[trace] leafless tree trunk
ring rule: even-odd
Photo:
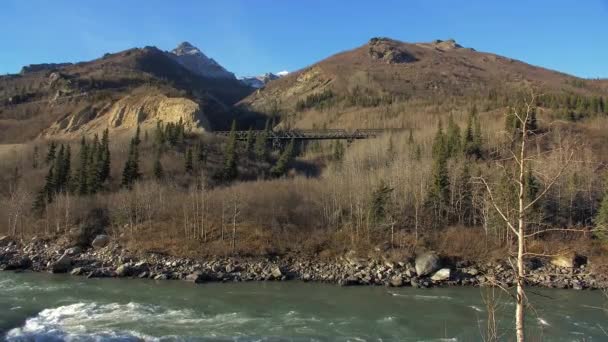
[[[535,198],[531,199],[526,203],[526,193],[525,174],[533,158],[527,155],[527,143],[534,132],[529,132],[528,124],[533,110],[536,98],[533,93],[530,101],[526,103],[524,113],[513,112],[521,126],[520,132],[518,132],[520,141],[518,149],[510,151],[512,160],[514,160],[517,167],[517,178],[515,181],[518,186],[517,224],[512,223],[505,208],[500,208],[497,202],[494,198],[492,189],[483,177],[479,177],[485,186],[490,198],[491,204],[517,239],[516,266],[515,265],[516,277],[516,307],[515,311],[516,331],[516,337],[518,342],[523,342],[525,338],[525,309],[527,305],[527,299],[524,288],[525,272],[524,257],[526,253],[526,241],[528,237],[538,234],[539,232],[526,235],[526,219],[528,210],[547,193],[561,175],[571,160],[573,153],[570,153],[567,159],[563,163],[561,168],[554,177],[549,178],[543,191]]]

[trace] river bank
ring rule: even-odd
[[[202,259],[177,257],[158,253],[132,253],[106,236],[99,236],[89,248],[67,247],[61,240],[34,238],[28,241],[20,241],[7,237],[0,238],[0,270],[63,273],[92,278],[121,277],[133,277],[160,280],[181,280],[195,283],[216,282],[277,281],[295,280],[336,284],[344,286],[367,285],[398,287],[417,287],[424,288],[440,286],[510,286],[514,284],[515,277],[507,261],[476,263],[464,261],[449,262],[432,252],[422,254],[411,260],[395,261],[384,259],[361,258],[351,254],[332,260],[318,260],[313,258],[296,256],[252,258],[220,257]],[[608,274],[594,274],[588,266],[585,258],[577,257],[569,266],[567,259],[552,263],[548,260],[534,259],[528,261],[529,272],[526,281],[528,286],[579,290],[608,288]]]

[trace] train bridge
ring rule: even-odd
[[[342,129],[309,130],[295,129],[291,129],[289,130],[279,130],[275,131],[271,130],[255,130],[251,131],[252,136],[254,139],[259,135],[265,134],[267,139],[280,144],[287,140],[298,140],[302,141],[311,140],[345,140],[350,141],[364,139],[375,138],[386,131],[385,129],[358,129],[350,132]],[[248,139],[250,131],[235,131],[236,140],[244,141]],[[231,133],[231,131],[214,131],[214,135],[228,137]]]

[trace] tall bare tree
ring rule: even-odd
[[[529,170],[533,170],[534,165],[541,153],[533,154],[528,153],[528,143],[533,139],[540,139],[544,135],[536,133],[536,129],[531,129],[531,120],[535,114],[536,95],[532,93],[530,99],[526,101],[523,110],[514,110],[508,115],[513,115],[519,123],[519,128],[514,135],[511,147],[508,151],[510,155],[507,159],[514,162],[516,169],[516,177],[512,180],[518,189],[518,198],[515,212],[516,222],[512,222],[506,208],[501,208],[499,202],[495,200],[494,191],[484,177],[477,177],[485,186],[491,204],[507,227],[515,236],[517,243],[516,262],[514,266],[516,274],[516,306],[515,315],[516,337],[518,342],[523,342],[525,338],[525,309],[528,303],[524,288],[526,273],[524,258],[527,254],[526,249],[526,243],[528,238],[548,230],[537,231],[531,234],[527,232],[528,216],[534,205],[545,196],[562,174],[572,160],[573,152],[567,151],[566,156],[557,172],[551,176],[543,175],[544,189],[533,198],[526,198],[526,174]],[[504,159],[499,162],[504,163]]]

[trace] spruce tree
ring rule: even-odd
[[[471,183],[471,179],[469,163],[466,160],[463,164],[462,170],[458,181],[460,185],[459,198],[459,213],[460,223],[466,225],[472,225],[473,221],[473,213],[474,209],[473,204],[473,191]]]
[[[39,167],[39,148],[36,144],[36,146],[34,146],[32,157],[32,166],[35,170],[36,169]]]
[[[55,158],[57,145],[56,144],[54,141],[51,141],[49,145],[48,151],[47,154],[45,161],[47,165],[54,161]]]
[[[466,130],[465,132],[463,142],[463,147],[465,155],[471,157],[482,158],[482,136],[480,123],[477,116],[477,109],[474,105],[469,113]]]
[[[127,160],[123,169],[121,185],[128,189],[132,189],[134,183],[138,180],[140,176],[139,167],[138,148],[135,136],[130,142],[128,156]]]
[[[266,130],[262,132],[260,132],[256,135],[255,140],[254,153],[257,161],[262,162],[263,162],[267,161],[268,157],[267,140],[267,132]]]
[[[111,166],[111,155],[109,145],[109,130],[106,128],[103,133],[101,142],[99,166],[99,178],[100,184],[105,182],[109,178],[110,174]]]
[[[439,222],[443,222],[447,217],[450,195],[450,184],[448,168],[448,152],[445,137],[440,122],[433,145],[433,158],[432,179],[430,191],[428,199],[435,216]]]
[[[378,187],[373,191],[370,203],[370,211],[369,216],[371,221],[375,224],[380,224],[384,222],[386,218],[388,209],[388,205],[390,200],[390,196],[394,189],[389,187],[383,180]]]
[[[236,123],[237,122],[233,121],[228,141],[225,148],[224,155],[224,164],[222,172],[222,177],[224,181],[231,181],[236,179],[238,172],[237,168],[236,143]]]
[[[97,134],[96,133],[91,144],[88,152],[87,173],[86,175],[87,179],[87,194],[94,194],[100,189],[101,185],[101,174],[102,162],[101,158],[103,155],[103,151],[100,144]]]
[[[154,162],[153,171],[155,178],[159,181],[163,179],[164,177],[164,172],[161,161],[161,153],[159,149],[155,154],[155,158]]]
[[[248,156],[251,152],[254,144],[254,137],[253,132],[251,127],[250,127],[247,133],[245,144],[245,152]]]
[[[337,140],[336,140],[333,147],[333,159],[336,161],[340,161],[343,159],[345,151],[344,147],[341,141]]]
[[[288,168],[294,157],[294,151],[295,147],[294,145],[295,143],[293,138],[281,154],[275,165],[271,168],[270,173],[275,177],[280,177],[286,174]]]
[[[87,167],[89,159],[89,147],[87,141],[83,135],[81,142],[79,158],[79,166],[77,170],[75,182],[75,191],[80,195],[86,195],[88,190],[87,179],[88,181]]]
[[[185,171],[190,174],[192,173],[194,168],[193,161],[193,156],[192,149],[190,148],[188,148],[185,154]]]
[[[135,145],[139,146],[141,142],[140,135],[141,131],[140,129],[140,125],[138,124],[136,128],[136,132],[134,137],[133,140]]]
[[[447,148],[447,152],[449,157],[455,156],[461,149],[461,137],[460,128],[454,121],[452,114],[450,114],[448,121],[447,133],[446,140]]]

